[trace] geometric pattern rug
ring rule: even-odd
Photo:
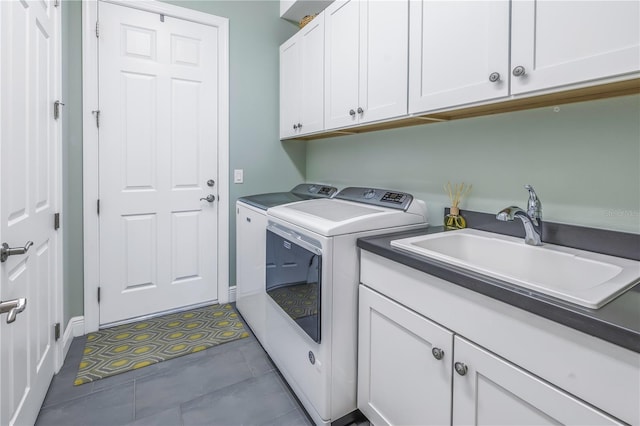
[[[166,315],[129,324],[121,325],[88,334],[83,355],[74,385],[80,385],[128,371],[145,367],[163,361],[203,350],[221,344],[250,336],[238,315],[230,304],[221,305],[217,304],[200,308]]]

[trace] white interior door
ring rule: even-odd
[[[53,104],[59,92],[59,30],[60,14],[51,1],[1,1],[0,6],[0,110],[0,243],[6,243],[10,247],[24,247],[28,240],[33,243],[26,253],[11,255],[0,263],[0,299],[5,306],[15,300],[26,299],[26,308],[8,324],[9,312],[0,315],[0,425],[25,425],[34,423],[54,372],[55,348],[53,329],[58,313],[59,240],[54,227],[54,215],[59,207],[58,186],[58,135],[59,125],[53,118]]]
[[[218,28],[113,4],[99,2],[99,177],[100,325],[109,324],[217,299],[218,202],[203,200],[209,195],[217,198],[219,72],[218,67]]]

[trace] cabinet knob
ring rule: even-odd
[[[297,130],[298,129],[298,125],[296,124],[294,124],[293,127],[294,130]]]
[[[466,375],[468,369],[466,365],[465,364],[460,362],[456,362],[454,365],[455,370],[458,374],[462,376]]]
[[[364,112],[362,108],[363,107],[358,107],[357,112],[358,114],[362,114]]]
[[[512,72],[514,76],[519,77],[525,75],[525,68],[522,66],[516,66],[513,70]]]
[[[298,129],[301,129],[302,128],[302,124],[300,123],[296,124],[298,125]]]
[[[490,82],[496,82],[500,80],[500,75],[498,72],[494,72],[490,74],[489,79]]]
[[[349,114],[353,117],[354,117],[356,113],[355,110],[351,109],[349,112]]]
[[[444,351],[442,349],[434,347],[432,350],[432,354],[436,360],[440,360],[442,359],[444,355]]]

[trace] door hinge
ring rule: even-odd
[[[60,338],[61,332],[60,327],[60,323],[56,323],[54,326],[54,335],[55,341],[58,341]]]
[[[54,216],[54,230],[58,230],[60,227],[60,213],[55,213]]]
[[[96,21],[95,31],[97,39],[98,37],[99,39],[99,21]]]
[[[92,113],[95,116],[96,120],[96,127],[99,128],[100,122],[100,110],[93,110]]]
[[[58,120],[60,116],[60,107],[66,105],[59,100],[56,100],[54,103],[54,120]]]
[[[101,300],[101,287],[98,287],[97,292],[97,300],[99,304]]]
[[[164,14],[160,14],[160,22],[165,22],[165,16]]]
[[[54,7],[59,7],[59,0],[55,0],[54,3]]]
[[[99,216],[100,212],[100,201],[98,198],[97,203],[97,213]]]

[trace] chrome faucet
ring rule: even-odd
[[[541,217],[541,203],[531,184],[523,187],[529,191],[528,207],[526,212],[517,206],[511,206],[502,210],[496,215],[496,219],[502,221],[512,221],[517,217],[522,221],[525,229],[525,244],[538,246],[542,245],[542,231],[543,227]]]

